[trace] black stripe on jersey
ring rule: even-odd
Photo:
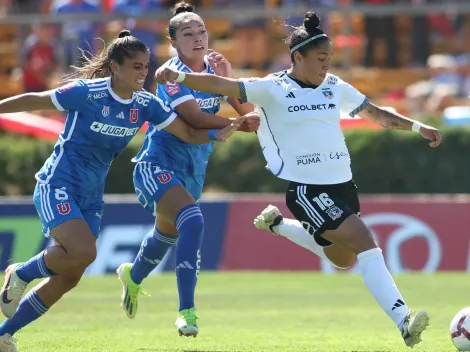
[[[367,97],[365,97],[365,98],[361,105],[360,105],[350,113],[351,118],[352,117],[355,117],[355,115],[362,111],[369,103],[369,101]]]
[[[242,104],[246,103],[248,102],[246,93],[246,89],[244,84],[242,81],[238,80],[237,82],[239,89],[240,95],[240,99],[238,99],[239,103]]]
[[[282,162],[279,171],[276,173],[275,173],[271,170],[270,170],[275,176],[279,176],[283,170],[284,166],[284,161],[281,156],[280,151],[280,149],[278,145],[270,127],[267,115],[263,107],[261,107],[262,112],[263,111],[266,121],[268,128],[272,137],[273,141],[277,148],[277,153]]]

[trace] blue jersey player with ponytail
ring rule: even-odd
[[[203,236],[204,222],[198,203],[201,196],[208,160],[213,148],[213,142],[196,145],[191,145],[166,131],[161,131],[152,124],[147,133],[143,147],[135,159],[134,183],[137,195],[144,208],[156,215],[155,227],[144,239],[139,252],[133,263],[124,263],[117,270],[123,285],[122,307],[129,318],[135,318],[138,306],[138,295],[142,290],[142,282],[158,264],[172,245],[176,244],[176,272],[179,297],[179,305],[176,323],[176,328],[181,336],[195,336],[199,333],[194,297],[197,280],[202,258],[200,250]],[[231,67],[227,60],[220,54],[213,52],[208,53],[208,36],[202,18],[195,13],[192,5],[180,1],[174,8],[174,15],[169,23],[168,30],[171,43],[177,50],[178,56],[169,60],[165,65],[187,72],[205,72],[210,74],[227,75],[231,76]],[[215,115],[219,112],[222,96],[193,90],[174,82],[169,82],[164,85],[158,85],[157,96],[168,103],[183,118],[195,128],[221,128],[230,124],[230,119]],[[252,112],[254,107],[250,104],[241,104],[235,99],[227,97],[227,101],[242,115],[248,113],[246,121],[242,126],[241,131],[255,131],[259,125],[259,117]],[[168,209],[179,213],[175,216],[167,213]]]
[[[36,176],[37,184],[34,195],[34,203],[43,224],[44,234],[53,238],[54,244],[26,262],[12,264],[7,269],[1,294],[0,308],[7,319],[0,324],[0,352],[17,352],[16,341],[12,336],[19,330],[40,317],[66,293],[77,285],[86,269],[96,258],[96,239],[99,234],[103,205],[104,183],[112,161],[126,146],[144,123],[148,120],[158,130],[165,130],[188,143],[207,143],[214,139],[225,140],[245,120],[241,118],[222,130],[196,130],[176,116],[175,112],[162,100],[142,89],[149,65],[149,49],[128,31],[124,30],[99,57],[93,58],[83,67],[77,68],[71,83],[52,91],[24,94],[0,101],[0,113],[49,109],[68,110],[64,131],[61,134],[52,154]],[[33,288],[23,297],[29,283],[38,278],[46,278]],[[184,227],[191,214],[186,213],[185,217],[177,219]],[[177,212],[170,207],[166,207],[166,214],[175,216]]]

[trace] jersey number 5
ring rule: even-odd
[[[65,215],[69,213],[70,213],[71,209],[69,202],[64,201],[68,200],[68,196],[64,189],[55,189],[55,196],[56,200],[60,201],[62,203],[57,204],[57,207],[58,211],[61,215]]]

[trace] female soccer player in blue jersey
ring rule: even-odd
[[[154,124],[150,126],[143,147],[135,159],[134,183],[137,195],[144,208],[156,215],[155,227],[144,239],[139,252],[133,263],[123,263],[117,271],[123,286],[122,307],[129,318],[134,318],[137,312],[138,302],[138,294],[142,292],[141,283],[158,264],[172,245],[176,244],[176,272],[180,303],[175,325],[180,335],[194,336],[198,334],[194,296],[197,278],[201,263],[200,249],[203,236],[203,218],[198,205],[202,191],[208,160],[213,148],[213,142],[194,146],[165,131],[159,131]],[[165,65],[187,72],[203,72],[233,77],[230,64],[222,55],[212,52],[208,55],[208,35],[201,17],[194,13],[193,5],[181,2],[174,7],[174,16],[169,23],[168,30],[172,45],[176,48],[178,56],[169,60]],[[217,94],[210,94],[190,89],[175,82],[157,86],[157,96],[166,102],[194,128],[221,128],[231,123],[229,119],[215,115],[219,111],[221,95]],[[193,223],[194,233],[185,232],[182,224],[166,213],[163,204],[179,210],[181,218],[189,218]],[[226,98],[241,116],[254,110],[251,104],[241,104],[234,98]],[[255,131],[259,125],[259,118],[256,113],[248,116],[242,130]],[[186,190],[184,198],[175,197],[176,192],[180,193]]]
[[[96,239],[99,234],[103,205],[104,182],[112,161],[126,146],[144,123],[149,120],[158,130],[164,129],[188,143],[205,144],[215,139],[223,141],[243,123],[243,117],[224,129],[196,130],[176,116],[175,112],[159,98],[142,89],[149,65],[149,50],[141,41],[130,35],[130,31],[122,31],[101,55],[90,60],[84,67],[76,69],[76,78],[81,78],[55,90],[39,93],[24,94],[0,101],[0,113],[5,113],[46,109],[69,110],[65,125],[51,156],[36,175],[37,183],[34,195],[34,202],[43,224],[44,233],[54,239],[55,244],[24,263],[11,264],[6,271],[5,281],[1,293],[1,310],[7,318],[0,325],[0,351],[16,351],[16,342],[11,336],[20,329],[40,317],[67,292],[77,285],[85,270],[96,257]],[[190,215],[179,216],[179,211],[170,202],[161,206],[163,212],[178,223],[181,230],[189,233],[189,237],[199,237],[198,221],[193,228],[194,220]],[[29,282],[39,278],[47,278],[34,287],[22,300],[21,298]],[[174,190],[173,197],[186,200],[185,206],[191,206],[193,200],[185,197],[185,190]]]
[[[357,115],[389,129],[414,131],[430,141],[430,147],[438,147],[442,141],[439,130],[376,106],[355,88],[329,72],[333,48],[330,38],[319,28],[320,20],[314,12],[307,12],[303,26],[296,28],[287,39],[292,62],[290,69],[263,77],[238,80],[200,73],[190,73],[167,67],[158,68],[156,75],[158,83],[163,84],[169,81],[179,82],[193,89],[231,96],[253,102],[262,114],[258,137],[270,170],[278,177],[289,181],[286,196],[286,204],[296,219],[286,223],[281,214],[268,208],[255,221],[255,225],[286,236],[293,241],[325,257],[323,248],[331,248],[332,261],[341,266],[349,266],[355,258],[359,271],[368,289],[377,302],[399,329],[406,345],[412,347],[421,342],[421,335],[429,323],[429,314],[425,311],[414,313],[405,302],[386,266],[381,250],[367,227],[360,217],[360,206],[357,189],[352,177],[349,154],[340,125],[341,112],[353,117]],[[300,237],[289,237],[293,228]],[[317,248],[310,246],[311,241],[316,242]],[[337,256],[338,252],[342,253],[344,258]]]

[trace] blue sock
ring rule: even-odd
[[[16,268],[16,273],[20,279],[27,283],[29,283],[35,279],[48,277],[56,275],[52,271],[47,268],[44,257],[45,251],[42,251],[34,257],[27,261],[28,262],[23,263]]]
[[[22,328],[34,321],[47,312],[48,308],[42,301],[37,294],[33,289],[21,300],[14,316],[10,319],[5,319],[0,325],[0,337],[6,333],[12,335]]]
[[[195,289],[201,262],[201,256],[200,251],[204,230],[204,220],[198,204],[192,204],[182,208],[176,218],[175,224],[179,234],[179,238],[177,243],[175,252],[177,265],[176,268],[177,283],[180,303],[179,307],[179,311],[195,307],[194,300]]]
[[[148,233],[142,242],[141,247],[134,261],[131,271],[131,278],[135,283],[140,284],[160,262],[171,246],[177,243],[178,236],[164,234],[155,228]]]

